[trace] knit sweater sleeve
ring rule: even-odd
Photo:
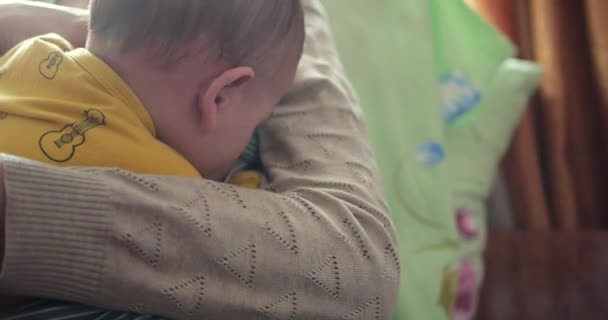
[[[262,159],[269,183],[266,190],[251,190],[205,180],[139,175],[117,169],[82,168],[62,169],[3,155],[7,193],[7,223],[6,254],[0,284],[0,292],[69,300],[112,309],[160,315],[176,319],[390,319],[396,301],[399,273],[396,237],[380,185],[376,164],[366,137],[366,130],[359,108],[339,62],[320,1],[304,0],[307,28],[305,51],[293,90],[283,99],[276,113],[260,132]]]

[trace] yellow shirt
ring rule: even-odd
[[[200,177],[193,166],[173,149],[156,139],[153,121],[139,99],[115,72],[102,61],[85,49],[72,50],[71,46],[61,37],[52,34],[31,39],[23,42],[0,59],[0,152],[16,155],[60,166],[90,166],[117,167],[140,173]]]

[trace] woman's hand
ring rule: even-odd
[[[35,2],[7,1],[0,0],[0,54],[4,53],[23,40],[39,35],[49,33],[57,33],[65,38],[76,47],[83,47],[86,41],[88,16],[88,11],[86,10]]]

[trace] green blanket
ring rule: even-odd
[[[477,292],[483,276],[481,256],[486,236],[485,203],[499,162],[509,142],[512,132],[524,111],[527,99],[540,82],[540,71],[536,65],[513,59],[514,48],[466,6],[462,0],[332,0],[326,2],[344,64],[358,94],[369,124],[370,136],[380,164],[385,188],[400,239],[401,273],[401,293],[398,304],[397,319],[471,319],[477,304]]]

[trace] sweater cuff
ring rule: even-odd
[[[99,179],[91,179],[92,173],[80,170],[68,170],[52,167],[10,156],[0,155],[4,163],[7,207],[6,208],[6,249],[3,270],[0,280],[0,291],[18,295],[44,297],[77,301],[83,301],[95,294],[104,270],[108,231],[111,221],[109,203],[109,191],[107,187],[99,183]]]

